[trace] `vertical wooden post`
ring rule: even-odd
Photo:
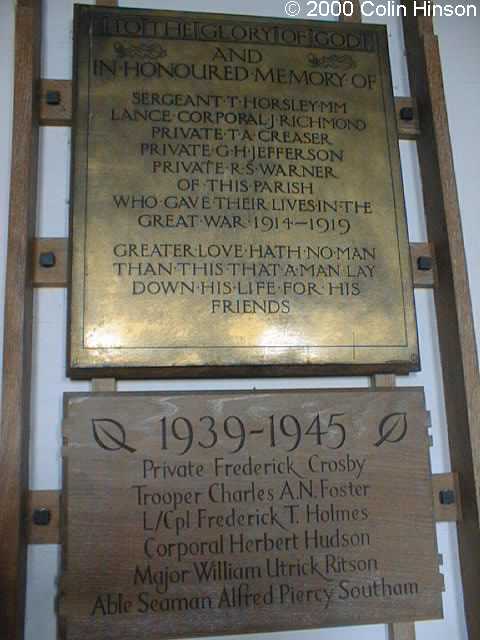
[[[40,64],[41,0],[16,0],[14,108],[10,206],[7,261],[2,405],[2,419],[0,431],[0,636],[6,640],[19,640],[23,637],[26,563],[26,545],[25,508],[28,486],[28,465],[32,315],[33,291],[31,281],[31,253],[35,222],[38,131],[38,107],[36,97]]]
[[[411,89],[418,101],[421,123],[421,134],[417,141],[429,240],[433,243],[437,258],[437,276],[438,286],[435,290],[435,303],[439,337],[452,468],[458,473],[463,507],[463,520],[457,523],[460,560],[464,593],[464,602],[469,638],[480,638],[480,611],[478,604],[480,565],[480,531],[478,523],[478,508],[480,494],[480,378],[461,222],[443,85],[438,40],[434,34],[431,18],[415,19],[412,8],[404,21],[404,28]]]

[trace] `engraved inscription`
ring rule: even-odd
[[[119,10],[82,7],[77,14],[78,87],[74,162],[71,374],[94,367],[145,367],[267,365],[324,365],[409,370],[418,364],[416,329],[395,126],[384,32],[374,27],[263,20]]]
[[[66,566],[62,614],[73,619],[70,640],[102,623],[127,640],[137,632],[153,632],[159,637],[313,627],[421,619],[441,616],[441,583],[437,563],[425,412],[422,390],[374,391],[333,391],[158,395],[70,396],[64,431],[66,442]],[[109,560],[97,566],[99,556]]]

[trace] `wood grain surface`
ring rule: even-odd
[[[339,20],[342,22],[348,22],[357,23],[362,21],[362,16],[360,6],[360,2],[357,0],[352,0],[354,1],[348,4],[348,9],[353,4],[353,11],[352,15],[348,15],[344,13],[340,16]],[[347,9],[344,1],[344,10]]]
[[[7,640],[19,640],[23,637],[24,621],[26,558],[26,531],[24,520],[26,493],[28,486],[28,465],[30,418],[30,390],[33,289],[31,283],[32,240],[35,227],[38,132],[38,106],[36,98],[36,85],[39,75],[41,19],[41,0],[19,0],[16,4],[14,106],[9,227],[8,234],[2,392],[2,418],[0,433],[0,635]]]
[[[40,81],[39,86],[39,105],[40,110],[39,119],[41,126],[71,126],[72,112],[72,85],[71,80],[65,80],[45,79]],[[55,94],[57,99],[53,102],[49,102],[49,97]]]
[[[395,97],[395,105],[397,113],[397,120],[399,135],[399,139],[410,140],[416,140],[420,134],[420,123],[418,111],[418,106],[415,98],[407,97]],[[406,119],[403,115],[403,109],[410,109],[412,117],[411,119]]]
[[[43,288],[66,287],[68,283],[68,240],[65,238],[35,238],[33,244],[33,267],[32,282],[34,287]],[[41,257],[46,254],[48,256],[53,256],[53,263],[43,267]]]
[[[469,637],[473,640],[480,637],[480,611],[478,605],[480,566],[480,534],[478,514],[480,493],[480,377],[461,221],[447,116],[438,43],[431,19],[415,19],[411,11],[404,22],[406,48],[412,94],[416,95],[421,116],[421,134],[417,142],[422,181],[428,236],[435,249],[437,286],[435,290],[435,304],[438,327],[452,470],[458,472],[462,503],[463,519],[457,525],[465,610]]]
[[[247,392],[67,394],[64,428],[63,563],[61,613],[65,639],[72,640],[102,637],[121,640],[243,633],[428,619],[442,617],[441,592],[444,583],[438,569],[427,432],[423,389]]]
[[[26,515],[27,538],[28,544],[60,544],[60,503],[61,495],[60,491],[52,490],[41,490],[39,491],[30,491],[28,497]],[[39,510],[48,511],[49,517],[48,523],[37,524],[35,521],[35,512]]]

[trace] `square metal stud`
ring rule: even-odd
[[[417,266],[420,271],[428,271],[432,270],[433,266],[433,262],[431,257],[429,256],[420,256],[417,260]]]
[[[51,513],[49,509],[45,508],[34,509],[33,516],[33,521],[35,525],[40,526],[49,526],[51,519]]]
[[[401,120],[410,122],[414,120],[414,109],[411,107],[402,107],[400,110],[400,118]]]
[[[454,491],[449,489],[450,490],[444,490],[440,491],[439,496],[440,503],[443,505],[449,505],[454,504],[456,500],[455,497],[455,493]]]
[[[51,252],[42,252],[39,257],[39,263],[41,267],[46,268],[51,268],[55,266],[56,262],[56,258],[55,253],[50,251]]]
[[[61,102],[61,95],[60,91],[54,90],[50,90],[48,91],[47,91],[45,99],[47,104],[51,106],[56,106],[60,104]]]

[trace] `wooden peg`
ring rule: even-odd
[[[27,544],[60,544],[60,538],[59,526],[60,516],[60,491],[53,490],[51,491],[30,491],[28,495],[26,516]]]
[[[414,98],[406,97],[395,97],[395,105],[397,117],[397,124],[399,139],[412,140],[416,139],[421,135],[419,113],[417,102]]]
[[[459,484],[459,478],[457,473],[445,473],[443,474],[433,474],[432,481],[434,496],[434,514],[437,522],[456,522],[462,520],[462,515],[461,500]]]
[[[72,82],[69,80],[57,80],[41,79],[39,85],[39,124],[43,126],[70,126],[72,122]]]
[[[33,242],[33,261],[32,276],[33,286],[38,288],[45,287],[66,287],[68,282],[68,240],[65,238],[35,238]]]
[[[432,245],[428,243],[411,243],[410,246],[413,283],[415,288],[434,288],[436,279],[436,261]]]

